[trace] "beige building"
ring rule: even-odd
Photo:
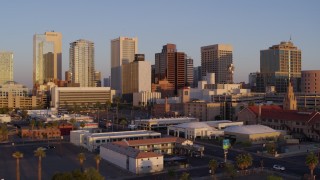
[[[123,64],[122,71],[122,94],[131,94],[137,92],[142,92],[146,91],[147,92],[151,92],[151,65],[148,61],[144,61],[144,54],[143,56],[143,60],[139,60],[137,57],[132,63]],[[135,54],[138,55],[142,56],[142,54]]]
[[[157,153],[151,152],[145,152],[131,147],[119,145],[114,143],[108,143],[101,146],[100,147],[100,154],[101,158],[115,165],[133,173],[136,174],[150,173],[159,172],[163,170],[164,162],[163,155]]]
[[[120,37],[115,39],[111,40],[111,88],[116,90],[122,92],[122,65],[124,64],[133,62],[135,58],[135,54],[137,54],[138,50],[138,38]]]
[[[244,125],[242,126],[230,126],[224,129],[224,133],[225,137],[226,137],[236,140],[236,142],[246,142],[259,143],[263,143],[267,140],[272,139],[276,139],[280,136],[280,132],[273,129],[267,126],[261,125]]]
[[[115,91],[110,89],[109,87],[53,87],[51,91],[51,106],[55,108],[59,108],[61,106],[65,107],[66,106],[72,106],[76,105],[81,106],[91,106],[97,103],[98,102],[100,102],[100,104],[104,104],[109,101],[110,102],[114,101],[113,100],[113,96],[115,95]]]
[[[69,66],[70,64],[69,70],[71,74],[71,82],[74,83],[79,83],[81,88],[82,87],[95,87],[95,75],[94,54],[94,43],[90,41],[82,39],[77,40],[77,41],[70,43],[70,57],[69,62],[70,60]]]
[[[54,79],[62,80],[62,34],[58,32],[46,32],[43,34],[35,34],[33,38],[33,84],[43,84]]]
[[[301,71],[301,91],[302,93],[311,94],[319,94],[320,92],[320,70],[304,70],[306,71]]]
[[[8,81],[13,81],[13,53],[11,52],[0,52],[0,85],[6,83]]]
[[[215,73],[215,82],[219,84],[232,84],[233,82],[233,73],[234,69],[233,64],[233,48],[231,45],[223,44],[215,44],[217,45],[213,45],[205,46],[201,47],[201,58],[202,76],[206,76],[208,72],[209,73]]]
[[[195,101],[193,102],[185,103],[184,106],[184,114],[187,116],[194,117],[199,119],[199,121],[211,121],[215,120],[215,117],[220,115],[220,103],[209,103],[202,101]]]
[[[156,100],[161,98],[161,93],[159,92],[151,92],[145,91],[143,92],[134,92],[133,95],[133,106],[146,106],[152,104],[153,104],[157,101]]]

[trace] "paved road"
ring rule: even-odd
[[[82,148],[77,147],[69,143],[62,143],[60,152],[60,147],[59,143],[50,143],[56,147],[56,149],[46,150],[46,157],[42,160],[43,166],[43,179],[50,179],[57,172],[62,172],[75,170],[80,168],[79,162],[77,159],[77,154],[83,151],[86,155],[86,160],[84,164],[84,168],[95,167],[94,154],[88,152]],[[21,180],[37,179],[37,159],[34,155],[33,151],[40,146],[46,145],[48,143],[43,143],[41,144],[37,143],[35,144],[30,144],[18,145],[14,147],[3,145],[0,146],[0,179],[3,178],[6,180],[14,180],[16,176],[15,175],[15,171],[16,163],[15,159],[11,156],[14,151],[21,151],[24,155],[20,162],[21,174]],[[118,178],[131,176],[132,174],[126,171],[112,165],[103,160],[102,159],[100,166],[100,171],[102,175],[108,179],[118,179]]]

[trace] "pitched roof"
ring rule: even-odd
[[[297,110],[283,110],[282,107],[278,106],[271,105],[271,106],[270,106],[265,105],[261,106],[261,118],[266,119],[264,118],[270,119],[274,119],[288,121],[300,121],[308,123],[311,123],[320,122],[320,113],[315,111],[309,112],[300,112]],[[257,118],[259,114],[259,106],[249,106],[248,109],[256,115]]]
[[[186,139],[175,137],[167,137],[163,138],[147,139],[138,140],[122,141],[120,141],[114,142],[114,144],[125,146],[130,146],[147,145],[155,144],[168,143],[181,143],[185,141],[186,141]]]
[[[102,147],[103,148],[109,149],[116,152],[130,157],[138,159],[145,158],[155,157],[159,157],[163,156],[163,155],[152,152],[144,152],[134,148],[128,146],[124,146],[120,145],[110,142],[111,143],[102,144],[100,148]]]
[[[248,134],[256,134],[273,133],[277,131],[267,126],[261,125],[244,125],[242,126],[231,126],[227,127],[224,129],[225,133],[231,132],[235,133]]]

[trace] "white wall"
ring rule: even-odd
[[[74,130],[76,131],[71,131],[70,134],[70,141],[71,143],[76,145],[78,146],[83,145],[82,138],[82,137],[85,133],[89,133],[89,131],[85,130]]]
[[[161,157],[153,157],[147,158],[137,159],[137,167],[136,172],[137,174],[144,173],[148,173],[162,171],[163,169],[163,156],[159,156]]]
[[[128,169],[126,167],[127,156],[111,150],[103,147],[102,145],[100,148],[100,154],[101,158],[118,166],[124,169]]]

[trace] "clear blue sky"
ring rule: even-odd
[[[0,11],[1,24],[0,29],[0,51],[8,50],[14,52],[14,80],[32,88],[32,66],[33,56],[32,38],[35,33],[41,34],[47,31],[54,30],[63,34],[63,72],[68,69],[69,55],[69,43],[81,38],[90,40],[95,43],[95,59],[96,69],[101,71],[104,77],[110,74],[110,40],[121,36],[138,37],[139,41],[138,48],[140,53],[146,54],[146,59],[154,63],[154,54],[161,51],[162,46],[167,43],[175,43],[178,50],[186,53],[195,60],[195,66],[200,65],[200,46],[222,43],[232,44],[234,48],[235,82],[247,81],[249,73],[259,70],[259,54],[261,49],[265,49],[284,40],[289,40],[291,34],[293,42],[302,50],[302,70],[320,69],[320,60],[319,56],[320,48],[320,0],[303,1],[299,0],[270,0],[266,1],[248,0],[225,0],[221,1],[215,0],[125,0],[104,1],[72,0],[41,1],[31,0],[26,1],[8,0],[1,2]]]

